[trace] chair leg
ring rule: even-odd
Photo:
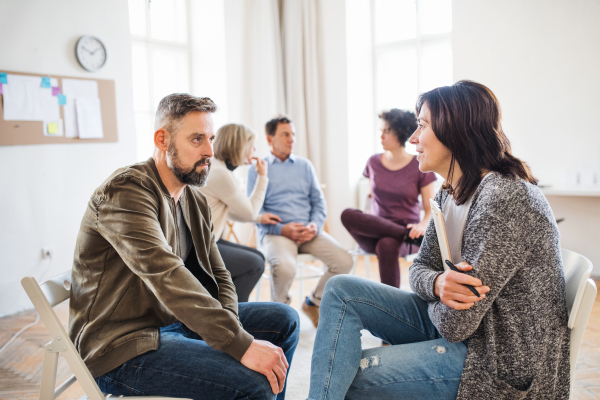
[[[48,344],[45,349],[44,358],[43,357],[42,375],[39,400],[54,400],[54,397],[56,380],[57,362],[58,364],[59,353],[48,351]]]
[[[351,275],[355,275],[356,273],[356,269],[358,260],[358,256],[354,255],[352,256],[353,260],[353,265],[351,269],[348,274]]]
[[[256,302],[260,301],[260,297],[262,282],[263,279],[262,274],[255,287],[256,294],[255,295],[255,300]]]
[[[370,279],[370,256],[368,255],[366,255],[363,257],[365,265],[366,277],[368,279]]]
[[[298,306],[300,307],[302,306],[303,296],[303,273],[304,265],[299,263],[298,268],[298,273],[299,277],[298,281],[299,287],[299,291],[298,302],[299,300]]]

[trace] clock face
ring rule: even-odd
[[[76,47],[76,56],[82,67],[89,71],[95,71],[105,64],[107,57],[105,46],[99,39],[92,36],[87,35],[81,37],[78,41]]]

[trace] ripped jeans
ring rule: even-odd
[[[312,358],[309,400],[360,399],[456,399],[468,347],[464,342],[451,343],[442,338],[428,316],[427,303],[416,295],[379,283],[348,275],[339,275],[331,279],[326,285],[320,308],[320,318]],[[365,329],[392,345],[390,346],[361,350],[361,329]]]

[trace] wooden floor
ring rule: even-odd
[[[42,321],[40,322],[24,332],[0,354],[0,399],[29,400],[37,399],[41,377],[43,350],[46,343],[51,339]],[[572,399],[600,399],[600,297],[598,295],[589,321],[577,362],[574,390]],[[24,326],[36,320],[37,313],[30,311],[0,319],[0,348],[17,332]],[[80,399],[84,393],[77,382],[58,399]],[[70,376],[71,372],[63,358],[60,358],[57,381],[61,382]],[[260,300],[266,301],[270,300],[270,288],[268,279],[261,282]],[[61,321],[66,325],[68,320],[68,305],[64,303],[55,309]],[[401,263],[402,289],[407,289],[409,263]],[[293,297],[292,306],[298,307],[299,285],[296,281],[290,290]],[[379,280],[377,264],[374,258],[370,268],[370,279]],[[303,296],[309,294],[314,284],[314,280],[307,280],[302,287]],[[360,261],[356,275],[366,277],[366,270]],[[600,287],[600,279],[596,279],[596,285]],[[251,302],[255,299],[254,292],[251,296]]]

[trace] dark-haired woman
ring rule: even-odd
[[[369,253],[377,254],[379,264],[381,283],[400,288],[400,272],[398,258],[414,253],[418,250],[431,213],[429,200],[433,197],[435,174],[420,172],[417,159],[405,150],[405,143],[417,127],[417,121],[414,113],[397,109],[393,109],[380,115],[382,121],[381,140],[384,152],[371,156],[367,162],[363,175],[369,178],[371,194],[371,206],[368,214],[356,209],[345,209],[340,220],[362,249]],[[425,216],[421,219],[418,199],[420,193]]]
[[[420,170],[437,172],[447,180],[434,198],[443,208],[453,262],[462,273],[444,269],[433,221],[429,222],[420,251],[410,270],[411,293],[348,275],[335,276],[326,285],[320,308],[320,320],[313,353],[309,399],[507,399],[569,399],[570,378],[568,318],[558,230],[551,210],[526,164],[514,157],[500,123],[500,107],[494,94],[485,86],[471,81],[461,81],[451,86],[438,88],[421,95],[418,101],[419,126],[409,141],[416,145]],[[365,329],[393,345],[361,351],[360,332]],[[473,285],[480,297],[474,295],[465,285]]]

